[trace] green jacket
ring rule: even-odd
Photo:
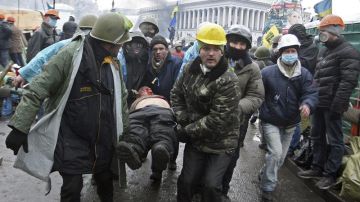
[[[253,113],[258,109],[259,109],[264,99],[265,94],[264,87],[259,67],[256,63],[252,62],[252,63],[248,64],[241,68],[237,65],[233,68],[231,68],[239,78],[239,86],[241,94],[241,99],[239,103],[240,109],[240,114],[245,115],[249,115]]]
[[[21,149],[15,162],[15,166],[42,180],[48,180],[48,174],[50,173],[53,161],[53,156],[56,144],[62,113],[65,107],[75,77],[81,61],[85,35],[78,35],[71,43],[66,46],[45,65],[43,72],[34,78],[30,84],[28,89],[23,95],[22,99],[8,125],[19,130],[28,135],[29,153],[25,154]],[[122,78],[122,72],[114,68],[120,64],[111,64],[115,86],[115,98],[121,98],[115,100],[114,104],[116,109],[117,129],[117,136],[120,136],[123,132],[128,130],[128,111],[126,99],[127,93],[125,85]],[[32,128],[31,126],[40,107],[43,100],[45,100],[45,114]],[[33,164],[32,161],[39,161]]]
[[[228,70],[228,66],[226,61],[223,57],[218,65],[210,72],[204,75],[200,67],[201,61],[198,56],[194,61],[187,64],[184,70],[175,84],[171,92],[171,103],[175,113],[178,123],[182,125],[187,133],[191,138],[190,144],[199,150],[203,152],[216,154],[234,150],[237,146],[238,142],[239,127],[238,104],[241,96],[237,76],[232,72]]]

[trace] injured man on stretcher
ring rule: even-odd
[[[130,123],[129,132],[123,135],[117,146],[117,151],[119,160],[123,161],[133,170],[140,168],[142,164],[141,158],[146,157],[149,150],[151,150],[152,162],[151,166],[152,172],[150,179],[157,181],[161,181],[162,175],[162,171],[166,169],[168,163],[172,157],[176,146],[178,142],[175,129],[176,127],[175,116],[169,104],[163,96],[153,94],[152,90],[149,87],[145,86],[139,89],[137,98],[130,107],[129,121]]]

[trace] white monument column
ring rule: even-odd
[[[260,22],[261,12],[262,11],[258,10],[257,15],[257,30],[260,30]]]
[[[239,24],[243,25],[244,23],[244,12],[243,14],[244,8],[241,8],[240,13],[240,17],[239,21],[240,19]]]
[[[217,24],[220,25],[220,10],[221,10],[219,6],[217,9]]]
[[[249,11],[251,10],[247,9],[246,12],[245,25],[247,27],[249,27],[249,23],[250,19],[249,21],[250,12]]]
[[[196,23],[195,28],[197,28],[199,24],[200,20],[200,10],[196,10]]]
[[[186,25],[187,29],[192,28],[190,27],[191,21],[191,11],[187,11],[187,27]]]
[[[223,7],[223,13],[222,24],[223,28],[225,26],[226,14],[226,7]]]
[[[206,21],[209,21],[210,19],[210,9],[209,8],[205,10],[207,11],[206,14]]]

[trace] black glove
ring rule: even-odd
[[[340,120],[342,115],[340,115],[342,114],[337,112],[331,111],[330,110],[329,119],[332,120]]]
[[[176,127],[177,139],[178,137],[179,142],[187,143],[190,142],[190,137],[186,132],[184,128],[179,124]]]
[[[14,151],[14,155],[18,155],[17,154],[21,146],[23,146],[23,150],[27,153],[28,153],[27,134],[24,133],[14,128],[9,134],[6,139],[5,144],[6,142],[6,147]]]

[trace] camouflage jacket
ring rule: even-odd
[[[228,151],[232,151],[237,147],[238,141],[239,125],[240,123],[238,114],[239,112],[238,105],[241,98],[238,81],[236,74],[228,70],[228,66],[226,61],[223,57],[216,68],[204,75],[200,67],[201,61],[198,56],[193,62],[188,63],[175,84],[171,92],[171,103],[175,113],[178,123],[182,125],[187,133],[191,138],[190,144],[202,152],[213,153],[223,153]]]

